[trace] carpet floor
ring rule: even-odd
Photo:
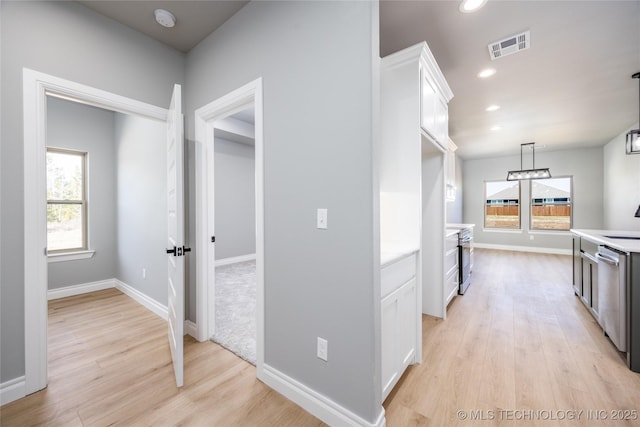
[[[223,346],[251,364],[256,365],[256,266],[255,261],[248,261],[216,267],[215,278],[215,313],[216,329],[211,340]]]

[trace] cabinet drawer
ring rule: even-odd
[[[458,294],[459,282],[459,272],[458,268],[453,269],[447,277],[445,284],[445,292],[446,300],[447,304],[452,300],[454,296]]]
[[[416,276],[416,254],[414,253],[393,263],[383,268],[381,272],[381,297],[383,298],[407,282],[412,278]]]
[[[447,253],[451,250],[458,247],[458,233],[453,235],[446,238],[445,247],[445,252],[447,252]]]
[[[591,255],[595,258],[596,254],[598,251],[598,244],[592,242],[581,237],[580,242],[580,247],[581,251],[587,253]]]
[[[456,248],[449,251],[445,254],[445,274],[448,276],[451,272],[451,270],[455,268],[457,271],[458,263],[458,251],[457,246]]]

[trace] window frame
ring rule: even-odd
[[[517,181],[518,191],[518,228],[497,227],[487,226],[487,202],[488,198],[487,191],[487,183],[503,183],[509,181],[503,180],[484,180],[483,183],[483,230],[491,231],[510,232],[522,232],[522,186],[520,181]]]
[[[84,151],[65,148],[53,147],[46,147],[46,154],[51,153],[59,153],[69,155],[73,155],[81,157],[81,172],[82,176],[81,183],[81,200],[66,200],[50,199],[47,197],[46,202],[47,208],[51,205],[81,205],[81,219],[82,247],[72,247],[61,249],[49,250],[48,237],[47,231],[47,255],[52,256],[58,256],[73,253],[83,252],[89,250],[88,241],[88,205],[87,201],[88,197],[87,186],[87,174],[88,152]]]
[[[568,232],[573,226],[574,200],[574,190],[573,175],[563,175],[561,176],[553,176],[552,179],[569,179],[570,185],[569,197],[570,199],[569,205],[570,209],[569,222],[569,227],[566,229],[556,229],[534,228],[533,225],[533,210],[534,206],[533,187],[533,181],[538,181],[543,182],[549,180],[547,179],[530,180],[529,185],[529,230],[535,232],[564,233]]]

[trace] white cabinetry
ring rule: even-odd
[[[459,233],[452,233],[447,236],[445,248],[445,267],[446,275],[445,288],[446,302],[447,304],[457,295],[459,286],[459,264],[458,243]]]
[[[429,52],[421,56],[420,61],[420,124],[421,128],[435,140],[442,148],[447,149],[448,143],[448,103],[449,99],[447,90],[443,90],[443,85],[437,83],[438,79],[441,75],[439,70],[435,61]]]
[[[403,373],[407,366],[416,362],[417,331],[418,321],[416,278],[417,266],[416,252],[382,267],[381,278],[382,289],[381,312],[381,352],[382,364],[381,369],[382,401],[386,398]]]
[[[417,285],[417,297],[421,302],[422,313],[442,318],[446,317],[447,292],[445,264],[445,242],[446,158],[449,146],[448,129],[448,103],[453,95],[426,43],[423,42],[383,58],[381,62],[381,122],[380,179],[381,199],[380,214],[382,251],[395,251],[396,247],[417,247],[421,268]]]
[[[381,274],[381,375],[382,399],[386,398],[408,365],[421,362],[422,353],[421,312],[442,318],[446,315],[445,254],[445,157],[448,146],[448,102],[453,96],[426,43],[423,42],[381,59],[380,100],[381,135],[379,156],[380,210],[380,243],[382,260],[390,253],[411,255],[395,257],[395,262],[384,262]]]

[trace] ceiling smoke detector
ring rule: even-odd
[[[170,28],[175,27],[176,19],[174,15],[168,11],[163,9],[155,9],[154,13],[157,23],[165,27]]]
[[[490,54],[491,60],[493,60],[516,53],[529,48],[530,46],[530,31],[527,31],[520,33],[495,42],[489,44],[488,49]]]

